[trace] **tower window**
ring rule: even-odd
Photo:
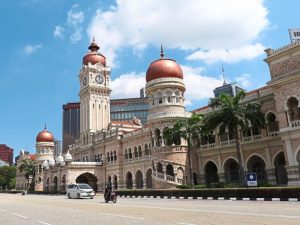
[[[158,103],[161,104],[162,104],[162,100],[161,96],[158,100]]]

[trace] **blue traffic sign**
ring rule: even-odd
[[[246,173],[246,178],[247,186],[257,186],[257,177],[256,173]]]

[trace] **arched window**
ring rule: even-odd
[[[298,100],[294,97],[290,97],[287,102],[288,111],[290,120],[291,121],[299,120],[300,119],[299,114],[300,116],[300,112],[298,106]]]
[[[268,113],[266,118],[267,120],[268,131],[270,132],[274,132],[279,131],[278,122],[276,121],[276,117],[274,113],[270,112],[271,113]]]
[[[138,157],[142,157],[142,151],[141,146],[138,146]]]

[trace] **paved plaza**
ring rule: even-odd
[[[300,220],[300,202],[269,202],[251,201],[209,200],[173,199],[118,198],[117,204],[109,203],[104,203],[102,195],[97,195],[95,199],[69,199],[64,196],[32,195],[23,196],[20,194],[0,194],[0,225],[33,225],[37,224],[54,225],[77,225],[116,224],[124,224],[178,225],[225,225],[229,224],[240,225],[248,224],[255,225],[264,225],[268,224],[277,225],[298,225]]]

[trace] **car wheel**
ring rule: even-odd
[[[77,199],[80,199],[80,194],[78,192],[77,197]]]
[[[71,198],[70,193],[67,194],[69,195],[67,195],[70,200]]]
[[[90,199],[93,199],[95,197],[90,197]]]

